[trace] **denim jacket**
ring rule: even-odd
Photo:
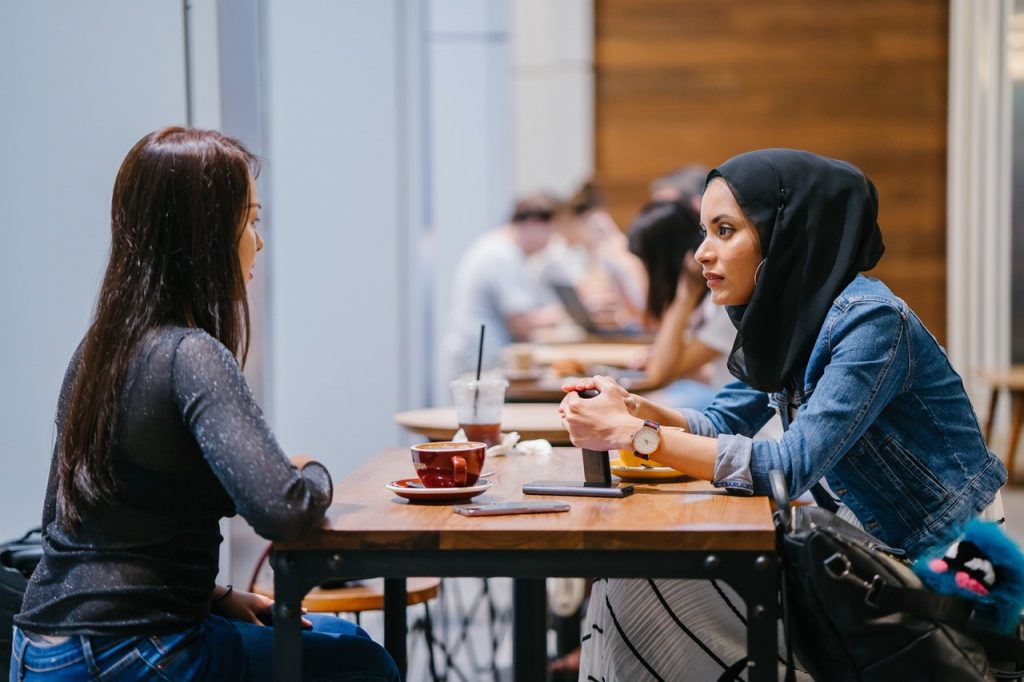
[[[953,540],[960,527],[990,504],[1008,475],[1001,461],[987,449],[960,376],[953,370],[942,348],[906,304],[877,279],[859,275],[836,299],[828,313],[809,358],[801,390],[768,395],[737,381],[726,386],[705,411],[683,410],[693,433],[718,437],[714,484],[740,494],[769,494],[768,472],[780,468],[794,498],[822,479],[872,534],[890,545],[903,548],[911,555]],[[777,409],[786,411],[796,407],[796,417],[779,442],[750,439]]]

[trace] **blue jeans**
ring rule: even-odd
[[[10,674],[11,682],[39,680],[102,680],[106,682],[128,682],[140,680],[270,681],[273,668],[273,628],[210,615],[199,625],[169,635],[153,636],[73,636],[65,642],[54,644],[32,641],[15,627]],[[303,659],[303,679],[387,682],[398,682],[398,671],[391,657],[358,626],[342,619],[320,614],[310,614],[313,628],[302,633]]]

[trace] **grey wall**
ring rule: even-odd
[[[143,134],[160,125],[186,122],[183,14],[181,0],[107,0],[99,2],[1,0],[0,5],[0,175],[0,325],[0,510],[0,538],[11,537],[38,523],[54,433],[52,423],[58,390],[68,361],[90,319],[109,244],[109,203],[115,173],[124,154]]]
[[[512,144],[509,6],[502,0],[471,2],[464,0],[434,0],[430,5],[427,28],[429,165],[431,307],[433,371],[440,365],[439,353],[452,296],[452,277],[460,257],[474,237],[505,222],[512,209],[511,181],[514,149]],[[432,401],[444,405],[452,401],[447,384],[433,381]]]
[[[266,259],[268,263],[268,411],[285,451],[310,454],[324,461],[337,477],[350,470],[367,454],[396,443],[399,436],[391,416],[405,405],[405,383],[398,360],[407,336],[403,289],[408,245],[403,174],[405,146],[401,130],[403,18],[397,1],[350,2],[270,0],[264,4],[263,52],[266,153]]]

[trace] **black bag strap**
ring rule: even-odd
[[[972,636],[982,644],[990,660],[999,661],[1014,661],[1019,664],[1024,663],[1024,641],[1017,637],[1004,635],[985,629],[969,625],[968,630]]]
[[[838,504],[835,499],[825,488],[820,481],[811,486],[810,491],[814,499],[818,506],[827,510],[833,513],[837,513],[839,509]]]
[[[835,514],[839,509],[838,503],[835,499],[825,488],[820,481],[811,486],[810,491],[813,498],[818,506]],[[781,403],[777,406],[777,410],[784,432],[789,430],[791,423],[788,404]]]
[[[874,580],[865,597],[865,602],[871,606],[885,611],[901,611],[917,616],[956,625],[965,625],[973,612],[974,604],[969,600],[951,595],[942,594],[926,589],[910,588],[892,585],[880,580]]]
[[[787,593],[787,585],[784,577],[780,575],[780,608],[782,616],[784,641],[786,649],[786,671],[785,682],[796,682],[795,670],[796,670],[793,647],[791,641],[791,636],[790,609],[788,608]]]

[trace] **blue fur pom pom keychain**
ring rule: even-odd
[[[1014,633],[1021,621],[1021,612],[1024,607],[1024,555],[1014,541],[1008,537],[998,523],[975,520],[967,524],[961,537],[941,554],[926,554],[913,563],[913,570],[929,588],[941,593],[950,594],[977,601],[973,621],[978,626],[1009,636]]]

